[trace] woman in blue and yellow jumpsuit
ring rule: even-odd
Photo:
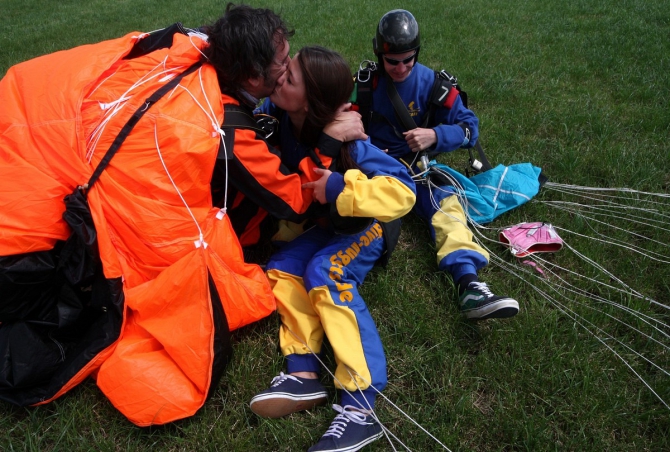
[[[398,223],[392,223],[411,210],[415,200],[414,184],[405,167],[368,142],[360,140],[344,144],[334,172],[324,169],[316,171],[327,177],[320,188],[317,182],[305,185],[315,188],[315,199],[330,204],[330,216],[316,221],[316,225],[282,247],[265,267],[277,301],[282,323],[280,330],[280,348],[286,358],[288,374],[317,375],[320,369],[319,355],[325,334],[333,349],[337,365],[334,384],[342,390],[341,404],[368,409],[373,408],[376,391],[384,388],[387,381],[385,356],[378,332],[358,288],[369,271],[397,241]],[[315,129],[313,115],[318,117],[326,104],[331,112],[347,100],[353,86],[347,65],[337,53],[318,47],[310,47],[302,49],[290,64],[282,84],[261,108],[264,113],[279,116],[282,161],[290,167],[292,162],[298,162],[309,152],[310,128]],[[286,390],[278,396],[274,386],[252,399],[252,410],[263,416],[278,417],[306,407],[289,403],[275,411],[277,398],[286,397]],[[313,85],[318,85],[322,88],[314,93]],[[325,391],[319,399],[325,402]]]

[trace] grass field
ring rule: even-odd
[[[563,304],[553,302],[531,287],[542,285],[497,244],[488,244],[503,264],[488,266],[480,275],[498,292],[516,297],[522,312],[511,320],[470,323],[458,314],[452,280],[438,272],[428,231],[412,214],[405,220],[398,250],[388,268],[373,271],[361,289],[377,323],[387,353],[389,385],[383,394],[453,451],[670,451],[670,310],[623,294],[584,279],[576,283],[585,291],[659,321],[647,336],[636,334],[650,325],[638,317],[624,320],[619,308],[568,294]],[[291,53],[307,44],[322,44],[342,52],[354,69],[363,58],[372,58],[371,41],[377,21],[387,10],[402,7],[412,10],[422,28],[421,62],[457,75],[479,117],[482,143],[492,163],[533,162],[554,182],[595,187],[626,187],[646,192],[670,194],[670,5],[667,0],[628,1],[620,0],[478,0],[459,2],[416,0],[411,2],[330,0],[317,1],[250,1],[253,6],[268,6],[281,13],[296,30]],[[0,450],[158,450],[287,451],[306,450],[326,429],[335,413],[326,407],[278,420],[259,419],[248,408],[248,400],[284,368],[277,346],[278,319],[274,316],[234,333],[235,356],[213,397],[195,417],[159,428],[137,429],[112,407],[91,380],[52,403],[35,409],[0,404]],[[57,50],[116,37],[134,30],[150,31],[178,21],[190,27],[216,20],[226,4],[212,1],[92,0],[88,1],[0,0],[3,22],[0,38],[0,75],[15,63]],[[631,287],[658,302],[670,307],[670,265],[591,239],[597,232],[582,216],[553,208],[547,201],[569,199],[565,194],[543,189],[534,201],[494,221],[484,233],[494,238],[497,229],[523,221],[546,221],[584,235],[565,237],[573,247],[602,264]],[[379,401],[377,412],[383,423],[414,452],[442,449],[387,401]],[[606,219],[656,240],[620,238],[650,251],[668,256],[670,203],[662,198],[656,208],[665,214],[659,229],[627,220]],[[566,249],[546,259],[584,276],[592,271]],[[464,168],[468,153],[460,151],[443,159],[458,170]],[[382,439],[365,450],[394,450]]]

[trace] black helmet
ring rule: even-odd
[[[383,16],[379,22],[376,33],[376,37],[373,41],[374,53],[381,58],[381,54],[397,54],[420,49],[420,35],[418,23],[412,14],[408,11],[400,9],[396,9],[388,12]]]

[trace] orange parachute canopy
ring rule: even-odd
[[[97,242],[105,280],[118,282],[122,292],[119,301],[119,326],[112,334],[81,333],[80,343],[95,335],[96,340],[68,348],[51,379],[29,389],[0,387],[0,396],[24,404],[47,403],[65,392],[91,374],[103,392],[128,419],[140,426],[165,423],[193,415],[203,404],[226,364],[227,332],[268,316],[275,308],[275,299],[260,267],[244,263],[241,248],[225,212],[211,206],[210,181],[220,144],[219,126],[223,121],[223,102],[233,102],[221,94],[214,69],[206,63],[176,86],[144,114],[87,195],[98,238]],[[70,229],[63,219],[64,197],[88,180],[125,123],[152,93],[201,58],[200,48],[207,44],[196,35],[174,34],[170,45],[143,54],[136,49],[147,35],[132,32],[121,38],[51,54],[13,66],[0,83],[0,211],[0,256],[21,256],[52,250],[70,235]],[[14,324],[0,318],[0,331]],[[21,397],[12,399],[13,394],[23,391]],[[123,58],[132,51],[139,56]]]

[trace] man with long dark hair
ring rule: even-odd
[[[222,93],[230,97],[224,100],[225,112],[223,129],[226,134],[224,138],[227,153],[219,156],[212,182],[214,201],[219,207],[225,207],[226,197],[235,204],[227,211],[243,246],[255,244],[259,238],[259,225],[269,212],[275,218],[299,221],[313,201],[311,189],[302,190],[302,183],[313,181],[319,176],[312,170],[317,167],[327,168],[338,153],[342,141],[365,137],[359,113],[342,111],[322,132],[312,156],[301,161],[300,176],[282,165],[278,152],[266,142],[263,135],[254,128],[255,124],[243,125],[228,118],[250,117],[260,98],[269,97],[277,86],[277,81],[286,70],[290,61],[288,40],[294,33],[282,19],[271,10],[229,3],[224,15],[213,24],[202,28],[208,37],[208,47],[202,50],[208,62],[214,66]],[[226,176],[232,184],[225,193]]]

